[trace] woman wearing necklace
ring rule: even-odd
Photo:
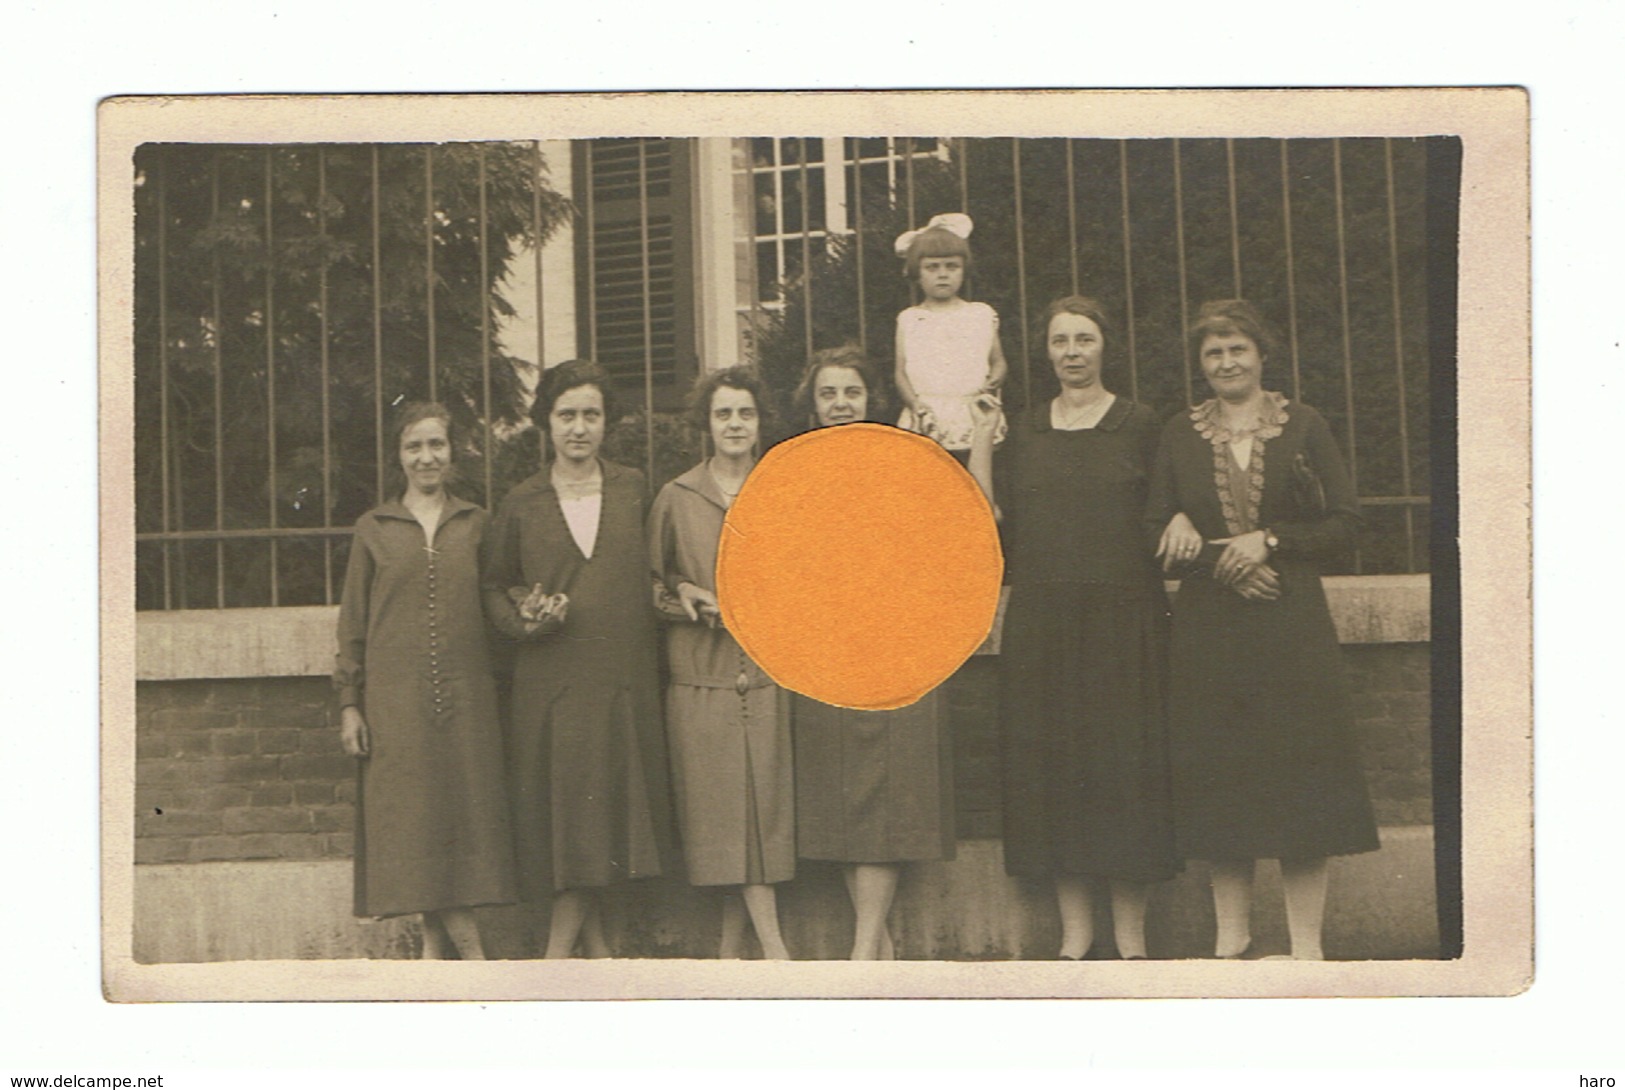
[[[1150,465],[1160,427],[1152,410],[1111,393],[1102,380],[1110,326],[1101,306],[1091,299],[1074,295],[1049,304],[1038,327],[1060,389],[1011,424],[997,474],[988,482],[994,414],[974,407],[977,420],[971,467],[986,488],[996,485],[1011,586],[1000,649],[1005,868],[1010,875],[1052,882],[1061,923],[1060,958],[1081,960],[1094,942],[1093,899],[1097,884],[1109,888],[1116,950],[1122,958],[1146,957],[1144,923],[1149,886],[1177,872],[1168,797],[1168,754],[1163,698],[1168,606],[1156,565],[1144,548],[1141,530]]]
[[[344,752],[361,760],[355,843],[355,911],[358,916],[377,917],[422,913],[424,958],[484,959],[484,949],[470,906],[512,902],[516,895],[508,806],[503,784],[503,749],[480,597],[478,561],[488,519],[482,509],[447,492],[455,452],[449,412],[439,404],[413,403],[403,407],[394,428],[400,472],[393,473],[399,497],[361,516],[351,543],[338,626],[337,682]]]
[[[672,623],[666,632],[670,680],[667,697],[667,726],[680,831],[689,881],[698,886],[725,887],[719,957],[742,958],[747,912],[765,959],[790,957],[780,933],[774,885],[794,877],[795,857],[791,742],[784,695],[721,626],[715,584],[716,558],[725,515],[754,465],[766,394],[756,374],[744,367],[708,372],[698,383],[691,401],[692,421],[715,453],[662,488],[650,516],[650,562],[664,614]]]
[[[1375,850],[1379,843],[1357,752],[1339,647],[1319,575],[1320,562],[1349,547],[1359,526],[1358,502],[1327,423],[1315,410],[1262,387],[1262,372],[1275,343],[1255,308],[1243,300],[1205,303],[1189,333],[1189,343],[1216,397],[1169,421],[1159,446],[1146,522],[1166,570],[1183,577],[1174,614],[1170,686],[1176,838],[1181,857],[1209,861],[1217,922],[1216,957],[1240,957],[1252,943],[1249,919],[1255,860],[1272,857],[1280,862],[1293,958],[1321,959],[1328,856]]]
[[[552,900],[547,958],[573,957],[580,939],[588,957],[608,957],[596,890],[628,880],[670,873],[673,860],[666,752],[659,710],[654,612],[650,606],[643,535],[647,500],[643,475],[597,457],[616,406],[608,373],[592,362],[575,359],[545,371],[531,414],[551,455],[547,466],[507,494],[495,518],[484,585],[485,612],[502,635],[517,645],[508,731],[508,755],[521,895],[527,900]]]

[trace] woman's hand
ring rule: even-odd
[[[369,729],[363,715],[358,707],[352,705],[341,708],[341,744],[345,753],[353,757],[366,757],[370,751]]]
[[[984,391],[974,396],[969,405],[972,427],[967,467],[989,503],[996,521],[1002,518],[996,501],[992,467],[992,453],[1001,416],[999,399],[996,394]]]
[[[1231,586],[1269,559],[1270,552],[1267,544],[1265,531],[1258,530],[1229,538],[1219,539],[1214,543],[1227,545],[1215,566],[1215,578],[1224,585]]]
[[[1179,512],[1172,517],[1161,535],[1156,554],[1161,560],[1163,571],[1170,571],[1176,566],[1196,559],[1204,543],[1201,535],[1185,513]]]
[[[567,617],[569,602],[568,596],[562,593],[546,594],[537,583],[530,595],[517,607],[527,635],[533,635],[539,632],[550,633],[562,628]]]
[[[1281,598],[1281,592],[1278,574],[1267,564],[1260,564],[1230,586],[1237,594],[1249,601],[1271,601]]]
[[[720,619],[720,608],[715,594],[689,582],[680,583],[677,589],[679,601],[690,620],[706,623],[715,629]]]
[[[973,440],[983,438],[991,439],[997,430],[1001,407],[1001,403],[996,393],[984,390],[973,396],[970,401],[970,410]]]
[[[937,423],[933,413],[921,403],[913,408],[915,422],[920,434],[930,437],[934,437],[937,431]]]

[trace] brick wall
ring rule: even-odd
[[[331,720],[331,684],[322,677],[144,682],[137,686],[136,863],[200,862],[218,860],[343,858],[352,853],[355,762],[341,751]]]
[[[1343,650],[1353,694],[1353,709],[1366,775],[1380,825],[1432,824],[1431,730],[1431,681],[1429,644],[1408,643],[1345,646]]]
[[[296,860],[349,857],[352,847],[355,763],[339,749],[328,680],[313,678],[143,681],[137,687],[136,862],[161,863],[264,859]],[[1390,825],[1430,823],[1429,646],[1424,643],[1346,645],[1361,747],[1380,823]],[[996,658],[979,655],[947,683],[947,702],[954,739],[960,837],[997,837],[1000,826]]]

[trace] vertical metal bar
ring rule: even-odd
[[[587,357],[596,361],[598,354],[597,300],[598,279],[596,245],[595,204],[595,187],[593,141],[583,141],[585,190],[584,197],[584,216],[587,238],[587,272],[588,334]]]
[[[913,230],[919,226],[916,221],[914,175],[914,137],[905,137],[903,143],[903,158],[905,186],[906,218],[905,230]]]
[[[213,348],[213,438],[216,530],[224,529],[223,406],[223,364],[221,338],[220,263],[218,242],[211,245],[211,337]],[[224,539],[216,539],[216,608],[224,608],[225,590]],[[220,153],[216,152],[211,162],[211,224],[218,218],[220,189]],[[272,331],[267,325],[267,336]]]
[[[489,353],[490,339],[489,272],[486,144],[477,144],[478,186],[479,257],[480,278],[478,286],[481,323],[480,360],[481,364],[483,436],[482,457],[484,472],[484,504],[488,509],[494,505],[493,495],[491,378]]]
[[[318,230],[323,243],[323,257],[319,272],[319,293],[322,453],[322,527],[330,528],[332,455],[330,437],[331,423],[330,357],[329,334],[327,236],[326,205],[327,201],[326,148],[318,147]],[[324,604],[333,604],[333,575],[332,536],[323,534],[324,590]]]
[[[1345,392],[1345,404],[1349,449],[1349,470],[1356,497],[1360,496],[1358,471],[1348,283],[1342,169],[1341,138],[1333,138],[1334,185],[1340,304]],[[1361,551],[1355,547],[1355,573],[1360,575],[1362,568]]]
[[[371,195],[371,269],[372,287],[371,294],[373,333],[374,378],[373,385],[375,441],[376,500],[379,504],[385,501],[385,464],[383,406],[384,401],[383,366],[381,242],[379,147],[375,143],[370,148],[371,171],[370,175]]]
[[[783,139],[774,137],[772,141],[773,154],[771,167],[773,186],[773,205],[774,211],[773,234],[776,281],[776,293],[781,294],[786,280],[787,264],[785,244],[786,225],[784,211],[784,180]],[[780,304],[787,304],[788,300],[780,298]]]
[[[968,138],[960,138],[957,142],[962,153],[957,155],[959,200],[959,210],[969,216]],[[974,291],[977,284],[968,272],[965,284],[964,297],[968,299],[975,299]]]
[[[646,486],[652,488],[654,484],[653,380],[652,305],[650,278],[649,206],[647,182],[647,164],[646,139],[640,136],[637,140],[638,159],[639,219],[642,297],[642,317],[644,348],[644,414],[646,449]]]
[[[957,146],[955,156],[957,160],[960,210],[969,215],[969,175],[968,164],[970,144],[969,138],[960,138],[955,141]]]
[[[272,148],[264,149],[264,223],[266,266],[266,350],[265,367],[266,371],[268,486],[268,524],[273,531],[278,525],[277,507],[279,495],[278,487],[275,346],[274,252],[273,183],[274,162]],[[273,607],[279,605],[279,555],[277,539],[273,536],[268,542],[271,603]]]
[[[1226,138],[1225,142],[1230,224],[1233,283],[1233,296],[1238,299],[1244,297],[1241,262],[1234,145],[1234,138]]]
[[[174,526],[177,531],[184,531],[187,526],[185,502],[185,452],[190,445],[183,434],[171,445],[174,485],[173,499],[174,505]],[[183,539],[175,542],[175,552],[177,573],[176,582],[180,609],[189,609],[191,604],[190,577],[187,542]],[[191,423],[189,419],[179,425],[184,428]]]
[[[1295,284],[1295,273],[1292,222],[1291,187],[1289,159],[1289,141],[1282,139],[1279,144],[1282,191],[1283,197],[1283,215],[1289,324],[1289,336],[1293,389],[1292,400],[1301,400],[1302,392]]]
[[[746,158],[746,182],[749,199],[750,217],[747,224],[747,233],[751,283],[751,320],[753,335],[753,344],[765,325],[764,312],[761,294],[759,247],[759,238],[756,222],[757,206],[755,182],[757,175],[755,156],[755,138],[744,138],[748,150]]]
[[[1138,382],[1135,309],[1132,261],[1132,238],[1128,160],[1128,141],[1122,138],[1119,142],[1119,165],[1126,310],[1126,318],[1131,386],[1131,399],[1138,400]]]
[[[424,151],[425,203],[424,221],[425,229],[426,339],[428,376],[428,398],[431,402],[438,401],[436,346],[436,304],[434,251],[435,239],[435,219],[433,169],[433,145],[426,145]]]
[[[174,496],[175,508],[175,526],[178,531],[184,531],[187,524],[185,511],[184,478],[185,467],[184,458],[185,449],[188,444],[183,440],[172,444],[172,454],[174,461],[174,474],[176,483]],[[179,609],[191,609],[190,576],[187,542],[184,538],[175,542]]]
[[[1397,236],[1397,223],[1392,138],[1384,138],[1386,191],[1395,360],[1402,487],[1403,495],[1410,496],[1412,491],[1407,400],[1407,388],[1401,305],[1400,270]],[[1403,507],[1406,533],[1406,572],[1415,572],[1414,505],[1408,503]]]
[[[159,373],[159,418],[161,529],[166,533],[171,532],[169,381],[168,359],[167,270],[167,222],[169,214],[167,203],[167,153],[159,148],[153,158],[156,177],[158,270],[157,301],[159,342],[158,349]],[[163,605],[165,610],[173,609],[171,544],[166,539],[161,546]]]
[[[1070,290],[1073,295],[1079,294],[1078,242],[1077,231],[1075,171],[1074,160],[1074,142],[1070,137],[1063,140],[1065,159],[1065,177],[1066,181],[1070,276]]]
[[[540,140],[533,141],[533,163],[531,184],[532,198],[532,217],[536,318],[536,359],[538,384],[546,366],[543,267],[543,229],[541,211],[542,174],[544,165]],[[494,496],[487,499],[494,502]]]
[[[1023,401],[1031,399],[1031,356],[1029,342],[1029,334],[1024,237],[1024,218],[1022,192],[1021,147],[1019,138],[1011,138],[1012,169],[1012,184],[1014,204],[1014,229],[1016,249],[1018,305],[1020,317],[1017,325],[1021,332],[1021,340],[1023,375]]]
[[[860,350],[867,352],[866,307],[866,292],[864,266],[864,254],[865,238],[863,218],[862,179],[862,159],[860,138],[853,137],[852,141],[854,172],[852,191],[854,207],[857,298],[858,338]]]
[[[800,183],[799,194],[801,230],[803,321],[806,353],[809,359],[814,349],[814,335],[812,281],[811,233],[809,215],[809,173],[807,141],[805,137],[798,138]]]
[[[1185,331],[1189,328],[1189,308],[1186,267],[1181,151],[1181,140],[1176,137],[1173,141],[1173,172],[1175,192],[1176,233],[1181,314],[1181,340],[1183,345]],[[1181,351],[1187,404],[1194,403],[1192,363],[1188,349]]]

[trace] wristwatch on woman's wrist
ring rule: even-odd
[[[1280,543],[1278,538],[1272,530],[1264,528],[1264,542],[1266,546],[1272,554],[1278,549]]]

